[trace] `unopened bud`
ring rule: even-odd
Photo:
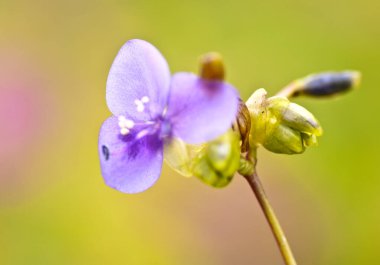
[[[277,96],[266,99],[266,90],[260,88],[252,95],[246,103],[251,115],[252,120],[251,141],[258,145],[262,145],[268,150],[276,153],[291,154],[296,154],[304,152],[305,148],[317,144],[316,137],[322,135],[322,129],[315,117],[306,109],[294,103],[291,103],[287,98]]]
[[[300,132],[281,124],[275,126],[271,132],[262,144],[266,149],[275,153],[290,154],[298,154],[304,152],[305,148],[303,142]]]
[[[305,132],[319,136],[322,134],[322,129],[319,123],[312,113],[303,107],[297,104],[290,102],[287,98],[274,96],[267,100],[268,106],[268,110],[273,114],[279,119],[281,120],[282,124],[286,125],[292,128],[301,132]]]
[[[231,130],[226,133],[217,139],[204,145],[197,158],[194,159],[192,173],[205,183],[214,187],[223,187],[230,183],[234,174],[239,168],[240,155],[239,136]]]
[[[292,92],[291,96],[306,95],[316,97],[331,96],[344,93],[349,91],[355,88],[359,85],[361,78],[360,72],[356,71],[345,71],[341,72],[328,72],[310,75],[304,78],[299,79],[295,81],[287,87],[291,88]]]
[[[227,175],[234,174],[229,170],[231,167],[231,162],[235,156],[240,154],[239,147],[239,138],[237,134],[232,131],[228,131],[228,132],[224,134],[215,140],[206,145],[206,154],[209,161],[212,166],[218,171],[224,171]]]
[[[240,157],[240,138],[238,134],[232,130],[230,130],[215,140],[201,145],[190,145],[177,138],[173,138],[169,142],[165,144],[164,154],[165,160],[172,168],[182,175],[188,177],[195,176],[207,184],[214,187],[223,187],[230,183],[235,173],[239,169]]]
[[[217,80],[221,81],[224,80],[225,76],[225,69],[222,57],[219,53],[213,52],[211,52],[201,56],[200,61],[200,75],[203,79],[210,80]]]

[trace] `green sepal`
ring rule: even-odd
[[[164,146],[164,158],[168,165],[180,174],[184,176],[189,177],[193,175],[192,170],[192,161],[195,156],[199,153],[202,148],[202,146],[191,145],[187,144],[178,138],[171,138],[170,142],[166,142]]]

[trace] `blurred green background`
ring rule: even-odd
[[[152,189],[138,195],[125,195],[106,186],[101,177],[97,154],[97,138],[100,125],[110,114],[105,103],[105,84],[110,66],[118,50],[127,39],[138,38],[148,40],[160,49],[168,61],[172,71],[196,71],[198,55],[210,51],[218,51],[224,56],[227,67],[227,79],[238,87],[244,100],[257,88],[264,87],[272,94],[291,81],[315,71],[355,69],[363,72],[363,82],[360,89],[337,99],[326,100],[298,99],[299,103],[311,110],[319,119],[325,131],[318,148],[309,149],[304,155],[294,156],[275,155],[261,149],[259,169],[266,189],[300,264],[380,264],[380,202],[379,131],[380,63],[380,3],[372,0],[352,1],[302,1],[298,0],[282,1],[112,1],[99,0],[87,1],[22,1],[0,0],[0,264],[71,264],[166,264],[209,264],[281,264],[281,258],[266,222],[247,184],[242,178],[236,177],[228,187],[219,190],[210,188],[194,178],[183,178],[165,166],[161,179]]]

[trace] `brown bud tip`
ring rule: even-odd
[[[225,74],[224,64],[223,61],[222,57],[219,53],[213,52],[209,52],[211,53],[204,54],[200,59],[200,75],[203,79],[212,80],[224,80]]]

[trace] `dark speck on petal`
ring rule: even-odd
[[[109,154],[109,150],[104,144],[102,147],[102,152],[106,161],[107,160],[109,159],[110,152]]]

